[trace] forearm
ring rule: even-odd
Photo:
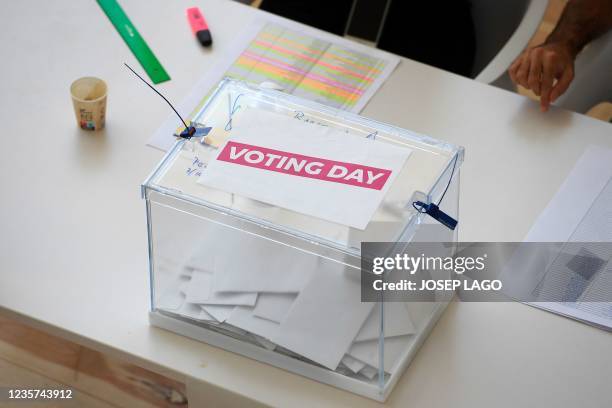
[[[612,28],[612,0],[569,0],[556,27],[546,40],[546,44],[559,43],[564,44],[575,57],[582,49],[587,44]]]

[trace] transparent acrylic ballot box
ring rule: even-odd
[[[454,218],[458,218],[459,168],[463,159],[463,148],[272,90],[263,89],[227,79],[221,82],[191,121],[200,131],[193,139],[179,139],[142,186],[146,202],[149,248],[152,324],[328,384],[381,401],[385,400],[448,303],[448,296],[424,302],[361,302],[361,244],[365,242],[411,242],[426,234],[425,240],[456,241],[456,230],[434,236],[424,228],[437,222],[414,208],[413,202],[436,203],[445,195],[439,207]],[[332,151],[349,158],[356,146],[365,146],[364,160],[376,151],[384,152],[383,162],[398,152],[407,152],[381,188],[360,189],[355,179],[328,183],[317,175],[287,173],[281,165],[283,150],[273,143],[294,143],[294,153]],[[271,176],[256,162],[257,156],[246,153],[240,170],[221,160],[226,150],[228,159],[239,157],[241,150],[233,147],[261,144],[276,154],[265,158],[279,165]],[[372,208],[363,225],[357,225],[354,216],[363,218],[367,208]],[[298,157],[318,156],[323,167],[325,154]],[[337,150],[329,150],[328,141]]]

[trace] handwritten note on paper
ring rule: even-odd
[[[214,150],[198,145],[198,143],[194,143],[194,150],[184,150],[179,153],[172,166],[169,166],[166,172],[159,181],[159,184],[182,192],[182,193],[199,197],[206,197],[207,200],[223,206],[232,206],[232,201],[231,194],[215,189],[208,188],[196,182],[199,177],[201,177]]]
[[[410,149],[347,134],[331,128],[298,121],[289,116],[253,109],[247,109],[241,113],[241,122],[233,127],[232,135],[209,162],[206,170],[198,180],[199,184],[215,188],[330,221],[364,230],[410,154]]]
[[[202,171],[206,166],[206,164],[196,155],[194,155],[191,161],[191,162],[190,166],[185,169],[185,175],[191,177],[196,176],[194,177],[199,177],[202,175]]]

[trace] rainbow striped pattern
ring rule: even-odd
[[[286,92],[334,107],[344,109],[351,109],[385,67],[386,61],[297,32],[269,22],[251,42],[228,71],[226,75],[232,78],[257,83],[271,80],[282,86]]]
[[[287,93],[340,109],[351,110],[387,66],[388,61],[292,30],[274,23],[267,23],[263,27],[229,68],[222,76],[255,84],[259,84],[266,81],[273,81],[282,87]],[[191,113],[191,118],[200,111],[212,91],[211,89]],[[174,132],[177,136],[184,129],[180,127]]]

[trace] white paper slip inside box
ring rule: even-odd
[[[388,302],[384,304],[384,338],[412,334],[416,331],[406,306],[403,302]],[[381,303],[378,303],[373,309],[369,316],[364,323],[354,341],[360,341],[378,339],[381,334],[380,329],[380,315]]]
[[[284,293],[291,292],[295,293],[300,291],[310,279],[310,271],[316,267],[316,259],[304,253],[297,253],[287,246],[271,240],[263,239],[247,234],[238,238],[228,239],[224,242],[225,249],[221,252],[227,256],[215,255],[214,272],[214,284],[215,290],[226,292],[279,292]]]
[[[215,321],[213,317],[206,313],[202,313],[201,309],[198,305],[186,302],[184,302],[182,306],[176,311],[184,316],[198,320]]]
[[[230,305],[201,305],[202,310],[203,310],[208,314],[212,316],[213,318],[219,322],[225,322],[232,312],[236,306]]]
[[[297,293],[260,293],[255,307],[253,311],[254,316],[266,319],[274,322],[281,323],[287,314],[292,304],[297,296]]]
[[[214,305],[243,305],[254,306],[257,298],[257,293],[248,293],[218,292],[213,286],[213,274],[209,272],[195,271],[190,281],[185,283],[185,293],[187,302],[192,303]]]
[[[392,373],[397,365],[401,360],[401,356],[407,352],[408,346],[413,340],[411,335],[386,338],[384,341],[384,371],[388,373]],[[369,341],[356,342],[351,346],[347,353],[348,355],[373,367],[378,369],[379,365],[379,349],[380,345],[378,340],[367,340]]]
[[[322,267],[314,272],[311,281],[300,293],[293,304],[276,335],[270,338],[273,342],[331,369],[336,368],[372,309],[375,303],[360,303],[360,287],[359,274],[348,271],[340,266],[332,265],[328,262],[327,268]]]
[[[371,380],[378,374],[378,370],[371,366],[367,366],[366,364],[359,372],[359,374],[363,375],[367,378]]]
[[[238,194],[305,214],[364,230],[410,154],[410,149],[348,135],[327,127],[298,121],[287,116],[248,108],[242,114],[241,126],[234,129],[233,134],[220,149],[216,157],[210,162],[197,183]]]
[[[342,358],[341,363],[343,364],[348,368],[355,373],[357,373],[361,371],[366,365],[366,364],[348,355],[346,355]]]
[[[276,347],[276,345],[270,341],[262,337],[257,335],[253,335],[253,338],[254,336],[256,342],[257,342],[267,349],[270,350],[274,350]]]
[[[264,338],[270,340],[280,331],[280,324],[275,322],[257,317],[253,315],[253,308],[246,306],[237,306],[232,312],[230,316],[227,318],[226,323],[255,334]]]

